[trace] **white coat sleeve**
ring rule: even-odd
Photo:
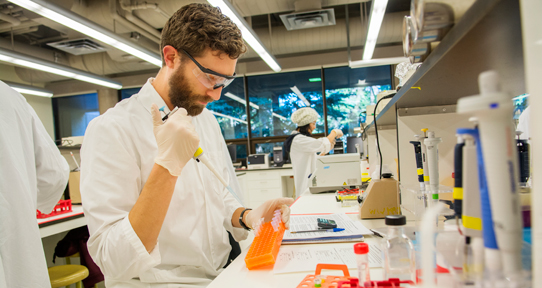
[[[104,115],[93,120],[88,126],[82,148],[81,179],[81,196],[90,235],[87,245],[91,256],[106,277],[114,280],[125,281],[135,277],[160,263],[159,244],[149,254],[129,222],[128,215],[138,198],[141,190],[141,172],[138,162],[138,153],[131,138],[122,126],[112,119]]]
[[[50,213],[63,194],[69,178],[69,166],[66,160],[61,154],[57,147],[54,143],[32,107],[28,104],[26,104],[32,119],[32,130],[37,182],[37,209],[44,213]]]
[[[223,191],[224,202],[226,207],[227,215],[230,215],[225,220],[224,226],[226,230],[230,232],[236,241],[245,240],[248,236],[248,232],[243,228],[239,228],[233,227],[232,223],[230,220],[232,217],[235,210],[243,206],[244,203],[239,203],[231,194],[226,188]],[[243,192],[237,179],[226,144],[225,145],[225,141],[222,146],[223,163],[227,163],[224,168],[225,179],[229,184],[229,185],[242,201],[246,201],[243,198]]]
[[[308,136],[301,135],[295,137],[292,142],[291,149],[290,153],[294,151],[296,152],[315,153],[319,152],[322,153],[328,153],[331,149],[331,143],[327,137],[324,137],[316,139]]]

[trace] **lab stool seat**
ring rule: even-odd
[[[89,273],[88,269],[84,266],[80,265],[61,265],[48,268],[49,277],[52,288],[67,286],[72,284],[76,284],[76,288],[82,288],[83,286],[81,281],[87,277],[88,277]]]

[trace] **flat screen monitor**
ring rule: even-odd
[[[362,154],[363,154],[363,142],[361,138],[359,137],[347,137],[347,153],[357,153],[356,146],[356,144],[359,144],[359,153]]]
[[[231,145],[227,145],[228,151],[230,155],[233,164],[237,162],[237,145],[235,144],[229,144]]]

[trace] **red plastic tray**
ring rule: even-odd
[[[72,212],[72,207],[71,200],[60,200],[55,206],[52,212],[48,214],[43,213],[38,210],[36,210],[36,215],[38,219],[41,219],[50,217],[70,212]]]

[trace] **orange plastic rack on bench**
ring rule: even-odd
[[[259,232],[259,235],[255,237],[245,258],[246,265],[249,270],[273,264],[275,263],[278,252],[281,245],[285,230],[285,225],[281,222],[278,227],[278,231],[275,232],[270,222],[262,225]]]

